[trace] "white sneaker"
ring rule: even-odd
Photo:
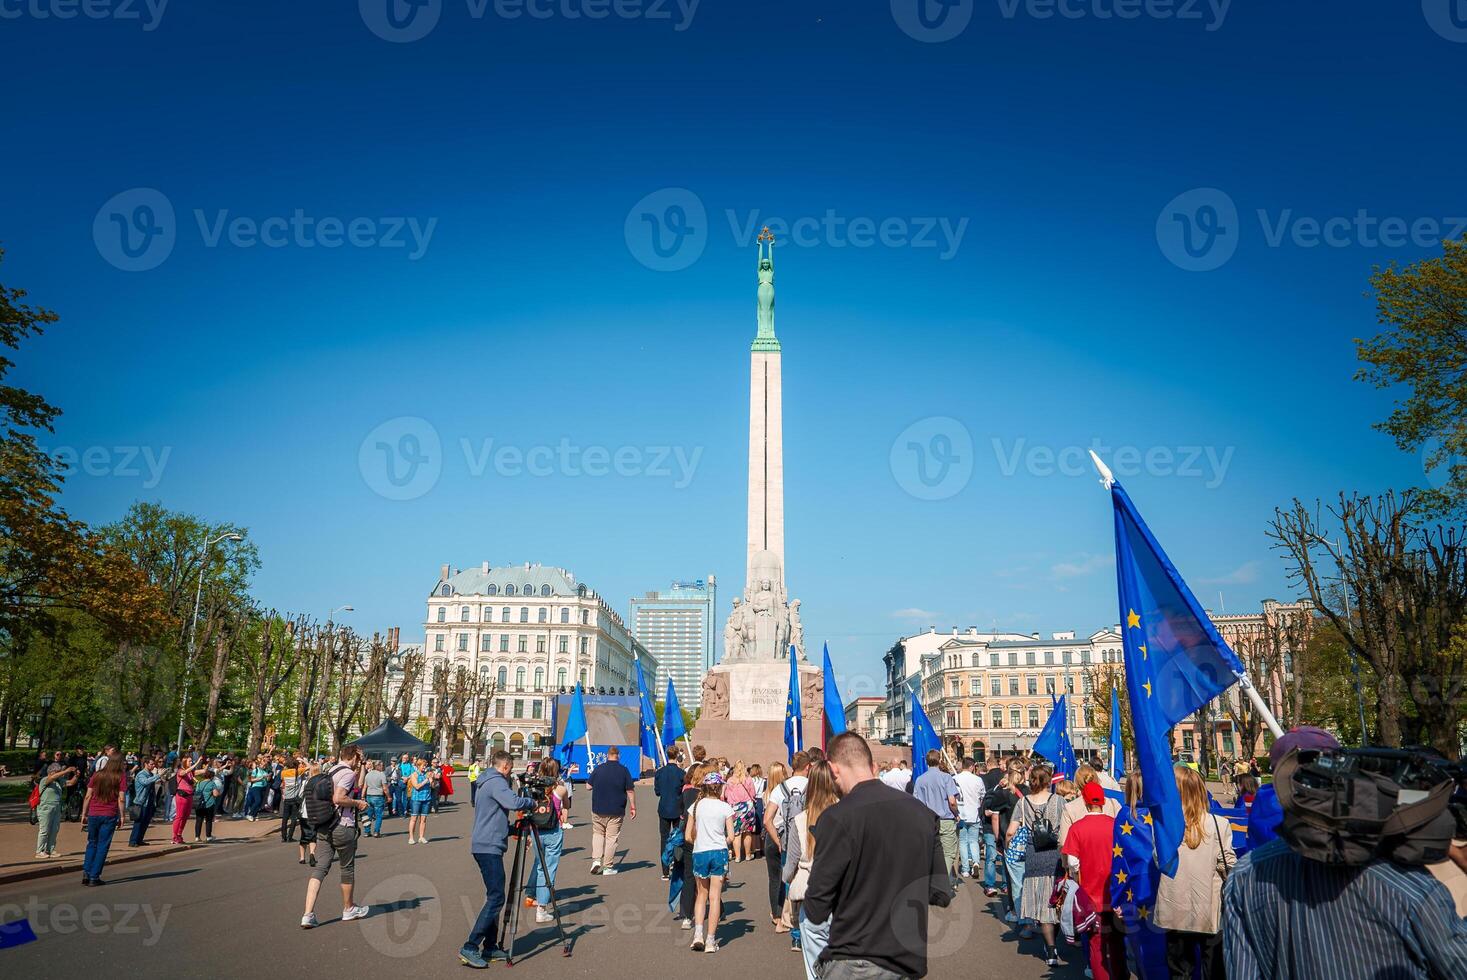
[[[616,868],[611,866],[603,868],[600,873],[603,876],[607,876],[616,875],[618,872]]]
[[[602,865],[598,862],[593,862],[589,873],[594,876],[602,873]]]
[[[705,946],[705,953],[716,953],[720,948],[716,939],[710,937]]]
[[[691,918],[683,918],[681,921],[681,929],[686,930],[691,930],[693,927],[693,922]]]
[[[548,923],[553,921],[554,917],[549,909],[542,906],[537,906],[535,913],[535,919],[536,923]]]
[[[425,838],[420,838],[418,842],[420,844],[426,845],[429,844],[429,839]]]
[[[342,921],[349,921],[364,918],[368,916],[370,912],[369,907],[361,906],[352,906],[342,911]]]
[[[308,929],[315,928],[318,924],[316,915],[313,913],[306,913],[302,918],[300,924],[302,929]]]

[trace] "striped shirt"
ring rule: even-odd
[[[1467,978],[1467,921],[1457,917],[1449,892],[1424,869],[1379,861],[1360,867],[1329,865],[1300,857],[1282,840],[1274,840],[1251,852],[1239,862],[1226,883],[1222,916],[1227,973],[1231,980],[1349,980],[1356,978]]]

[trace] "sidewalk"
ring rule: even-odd
[[[85,823],[62,822],[58,837],[58,857],[47,859],[34,858],[37,828],[29,822],[29,811],[24,799],[0,800],[0,885],[61,874],[80,873],[86,844]],[[107,866],[150,858],[195,848],[224,846],[260,840],[279,833],[279,817],[264,813],[256,823],[219,816],[213,824],[217,841],[213,844],[171,844],[171,825],[160,816],[150,824],[142,846],[134,848],[128,846],[131,825],[118,831],[109,850]],[[191,816],[183,835],[186,841],[192,841],[193,829]]]

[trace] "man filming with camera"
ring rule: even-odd
[[[486,968],[496,951],[494,930],[505,901],[505,874],[503,858],[508,845],[511,812],[531,810],[535,805],[535,800],[515,794],[509,781],[513,757],[502,749],[491,756],[490,765],[480,773],[474,794],[474,824],[471,837],[471,854],[478,866],[486,889],[486,901],[468,938],[458,954],[463,965],[478,969]]]

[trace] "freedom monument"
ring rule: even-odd
[[[819,743],[822,717],[820,669],[805,662],[805,644],[799,599],[789,600],[785,583],[781,346],[775,332],[773,236],[766,227],[757,238],[757,331],[750,353],[748,513],[745,586],[741,597],[736,598],[724,628],[724,655],[719,664],[711,668],[703,682],[701,715],[692,737],[712,754],[755,761],[784,757],[783,730],[792,655],[798,662],[806,743]]]

